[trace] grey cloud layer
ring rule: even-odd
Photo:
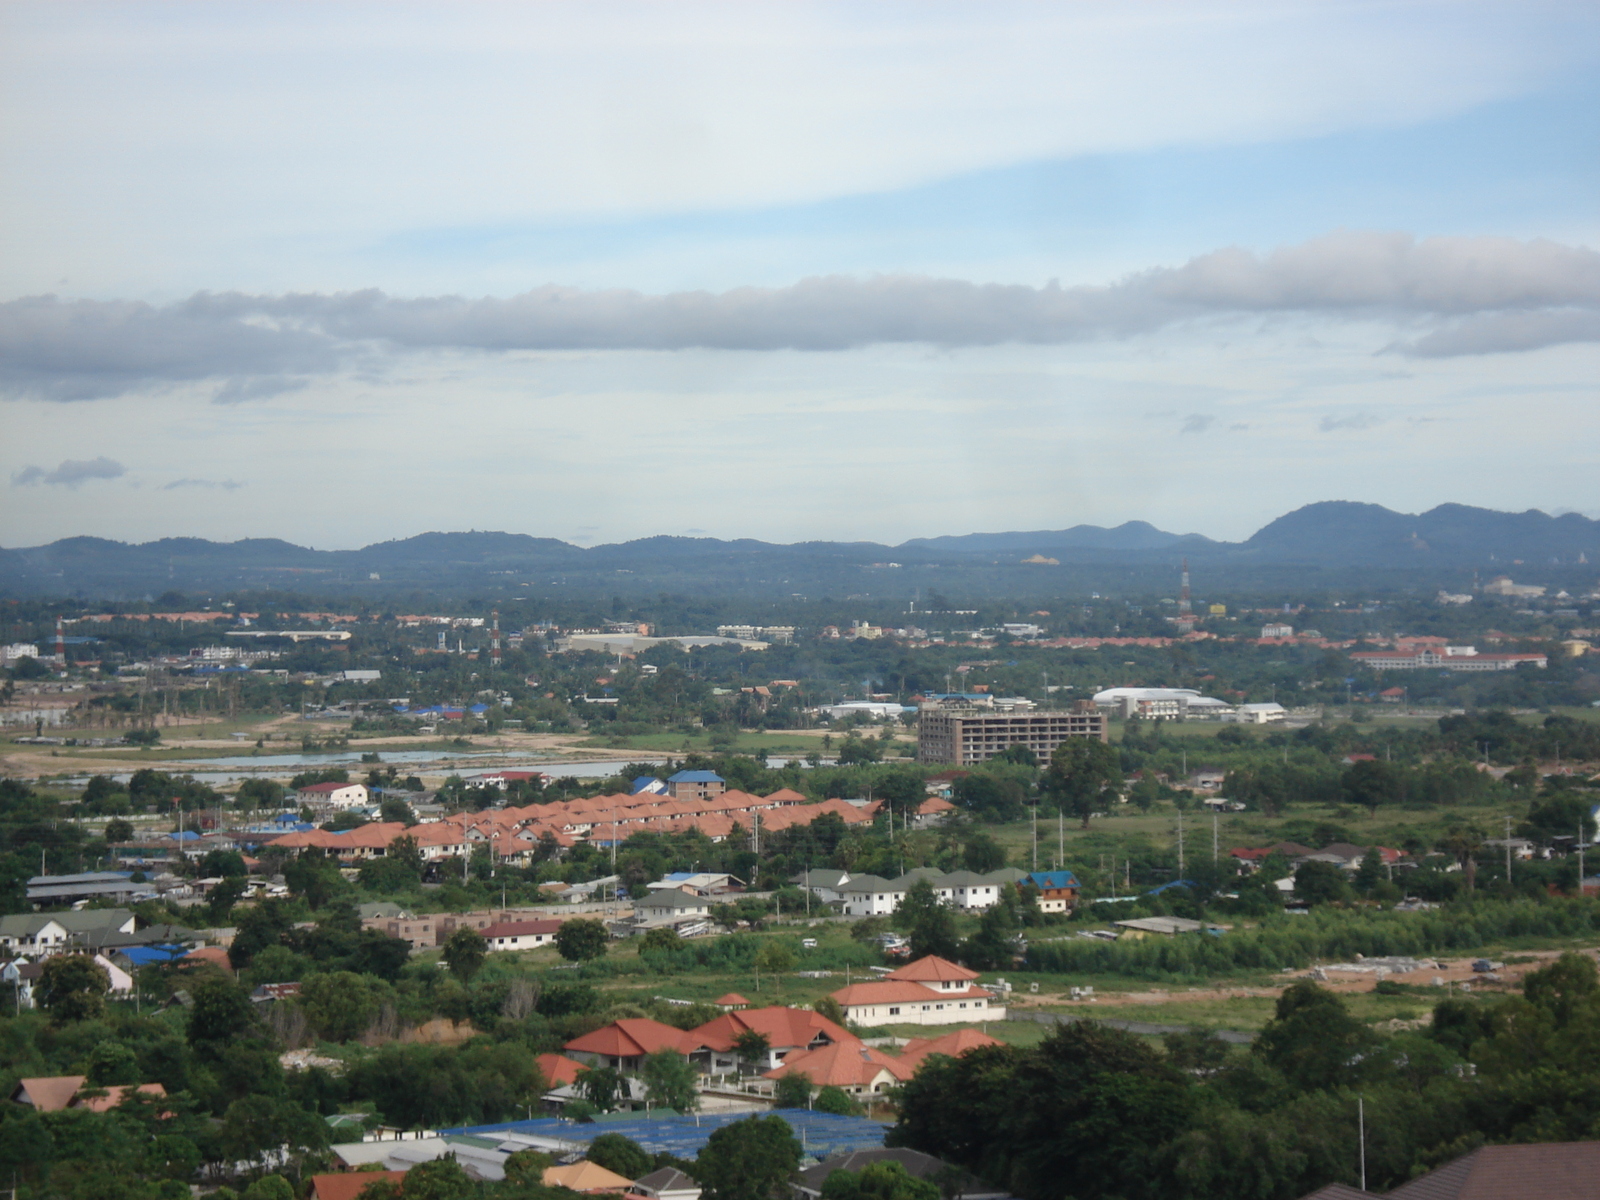
[[[1147,333],[1192,319],[1278,313],[1389,316],[1433,321],[1430,332],[1390,350],[1424,357],[1528,350],[1563,342],[1600,340],[1600,252],[1551,242],[1488,238],[1415,239],[1403,234],[1343,232],[1262,255],[1229,248],[1198,257],[1180,267],[1151,269],[1110,285],[1037,288],[902,276],[870,278],[818,277],[786,287],[648,295],[626,290],[585,291],[548,285],[509,299],[447,297],[400,299],[377,291],[271,296],[202,293],[173,305],[26,298],[0,305],[0,389],[9,394],[70,401],[195,380],[220,380],[219,401],[244,400],[302,386],[305,377],[329,372],[376,345],[406,349],[551,350],[706,349],[835,351],[882,343],[927,343],[950,346],[1064,342]]]
[[[75,488],[87,480],[119,478],[126,473],[125,465],[102,456],[91,460],[65,460],[51,471],[36,465],[27,466],[13,476],[13,485],[30,486],[42,484]]]

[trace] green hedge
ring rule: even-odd
[[[1600,901],[1588,898],[1465,902],[1426,912],[1398,913],[1319,908],[1303,916],[1271,916],[1254,929],[1214,935],[1198,934],[1112,942],[1084,939],[1030,946],[1024,970],[1065,974],[1122,975],[1145,978],[1193,977],[1305,968],[1319,961],[1351,961],[1357,956],[1422,956],[1470,951],[1490,943],[1522,938],[1591,936],[1600,931]]]

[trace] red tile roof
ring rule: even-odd
[[[913,1039],[902,1048],[899,1060],[908,1075],[930,1055],[935,1054],[958,1057],[972,1050],[983,1047],[1005,1045],[1000,1040],[979,1030],[962,1028],[936,1038]]]
[[[978,973],[935,955],[928,955],[890,973],[886,978],[890,980],[920,982],[947,982],[972,981],[980,978]]]
[[[885,1071],[898,1081],[910,1077],[901,1061],[858,1042],[853,1045],[834,1044],[821,1047],[813,1051],[797,1051],[788,1055],[782,1066],[765,1073],[764,1078],[777,1079],[792,1073],[805,1073],[816,1086],[860,1087],[871,1085]]]
[[[71,1108],[83,1108],[96,1112],[106,1112],[119,1106],[131,1091],[164,1098],[167,1094],[163,1085],[158,1083],[136,1085],[114,1085],[99,1089],[90,1089],[105,1092],[102,1096],[79,1096],[72,1101]]]
[[[884,979],[854,984],[831,993],[832,998],[846,1008],[867,1005],[911,1003],[925,1003],[946,999],[945,995],[937,992],[919,983]]]
[[[64,1110],[85,1082],[86,1076],[21,1078],[13,1094],[13,1099],[29,1102],[36,1111],[47,1112]]]
[[[394,1181],[397,1185],[405,1179],[405,1171],[361,1171],[313,1175],[311,1197],[315,1200],[356,1200],[362,1190],[375,1181]]]
[[[551,1087],[559,1087],[573,1083],[580,1072],[586,1069],[584,1064],[560,1054],[546,1053],[537,1056],[536,1060],[543,1075]]]
[[[692,1038],[683,1031],[647,1018],[624,1018],[566,1043],[565,1050],[614,1057],[636,1057],[670,1049],[687,1054],[692,1048]]]
[[[739,1035],[752,1029],[767,1036],[770,1047],[777,1049],[807,1046],[821,1035],[836,1043],[856,1043],[860,1040],[838,1025],[812,1010],[777,1006],[729,1012],[693,1030],[690,1035],[698,1044],[717,1050],[730,1050]]]
[[[1482,1148],[1388,1192],[1388,1200],[1593,1200],[1600,1177],[1600,1142],[1583,1142],[1490,1146]]]

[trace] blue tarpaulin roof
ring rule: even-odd
[[[623,1116],[596,1123],[579,1123],[558,1119],[540,1119],[440,1130],[444,1133],[486,1137],[498,1132],[513,1132],[586,1144],[603,1133],[621,1133],[651,1154],[665,1151],[684,1158],[695,1157],[717,1129],[752,1115],[746,1112],[663,1116]],[[803,1109],[779,1109],[775,1114],[786,1120],[803,1143],[808,1157],[824,1158],[834,1153],[882,1147],[888,1125],[865,1118],[834,1115]]]
[[[697,783],[724,782],[723,778],[713,771],[681,771],[669,777],[667,783]]]
[[[1069,870],[1052,870],[1032,873],[1025,877],[1025,881],[1030,883],[1042,890],[1075,887],[1081,886],[1073,872]]]
[[[155,946],[130,946],[116,951],[138,968],[157,963],[167,963],[181,958],[188,954],[188,948],[180,945],[157,945]]]

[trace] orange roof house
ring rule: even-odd
[[[159,1083],[136,1085],[115,1085],[87,1090],[103,1093],[99,1095],[79,1095],[71,1102],[70,1107],[87,1109],[94,1112],[103,1113],[120,1106],[130,1093],[137,1093],[154,1097],[164,1098],[167,1094],[163,1085]]]
[[[574,1083],[580,1072],[586,1069],[586,1064],[560,1054],[546,1053],[537,1056],[536,1060],[542,1074],[553,1089]]]
[[[61,1077],[40,1077],[20,1079],[10,1098],[16,1102],[31,1105],[36,1111],[45,1112],[61,1111],[67,1108],[86,1080],[86,1076],[65,1076]]]
[[[355,1200],[366,1187],[375,1181],[391,1181],[399,1185],[405,1177],[404,1171],[360,1171],[312,1175],[311,1200]]]
[[[739,994],[731,992],[715,1000],[714,1004],[726,1010],[739,1010],[748,1009],[751,1002],[746,998]]]
[[[792,1052],[780,1066],[763,1074],[765,1078],[778,1079],[790,1074],[805,1074],[815,1087],[834,1086],[853,1094],[879,1094],[909,1078],[910,1072],[900,1061],[858,1042],[852,1045],[835,1043],[813,1050]]]
[[[562,1187],[582,1193],[627,1193],[632,1187],[632,1181],[599,1165],[585,1159],[565,1166],[552,1166],[545,1170],[542,1180],[545,1187]]]
[[[859,1038],[811,1009],[771,1006],[758,1009],[730,1010],[688,1034],[695,1044],[694,1057],[707,1071],[716,1074],[738,1070],[739,1061],[733,1049],[737,1039],[747,1031],[759,1032],[768,1039],[769,1051],[761,1069],[771,1069],[781,1065],[790,1053],[802,1050],[813,1050],[827,1044],[859,1044]]]
[[[965,991],[971,983],[979,978],[978,973],[935,955],[928,955],[887,974],[888,980],[917,982],[939,991]]]
[[[645,1056],[664,1050],[673,1050],[688,1056],[696,1047],[693,1037],[681,1030],[647,1018],[624,1018],[566,1043],[564,1049],[572,1056],[586,1065],[604,1065],[623,1070],[637,1069]]]
[[[852,985],[832,993],[852,1023],[870,1025],[906,1023],[919,1024],[943,1024],[1004,1019],[1006,1010],[991,993],[973,984],[977,973],[936,956],[926,956],[879,979]]]
[[[964,1027],[937,1038],[912,1039],[902,1049],[898,1060],[907,1078],[913,1073],[929,1055],[939,1054],[954,1058],[983,1047],[1005,1045],[1000,1040],[979,1030]]]

